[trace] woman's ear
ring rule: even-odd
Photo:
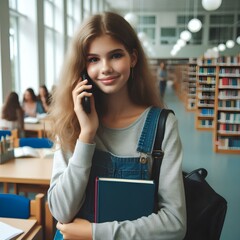
[[[132,69],[136,64],[138,59],[138,54],[136,49],[134,49],[131,55],[131,65]]]

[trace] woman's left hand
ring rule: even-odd
[[[92,226],[90,222],[86,220],[77,218],[71,223],[65,224],[57,223],[57,228],[62,234],[64,239],[69,240],[92,240]]]

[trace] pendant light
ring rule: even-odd
[[[138,22],[138,18],[137,17],[133,12],[128,12],[130,13],[127,13],[124,17],[126,21],[128,21],[131,26],[136,27]]]
[[[130,22],[129,23],[132,27],[136,27],[138,23],[138,17],[135,13],[134,15],[133,8],[133,0],[131,2],[131,11],[127,13],[124,17],[126,21]]]
[[[240,46],[240,36],[238,36],[236,40],[236,41]]]
[[[235,44],[236,43],[232,40],[228,40],[226,43],[226,47],[229,48],[233,48]]]
[[[188,30],[185,30],[180,33],[180,38],[186,42],[187,42],[191,39],[192,35]]]
[[[217,9],[221,6],[222,0],[202,0],[202,5],[205,10],[209,11],[213,11]]]
[[[191,39],[192,35],[191,32],[187,31],[189,30],[185,30],[181,32],[180,35],[180,39],[185,40],[183,41],[187,42]],[[186,3],[186,7],[185,22],[185,26],[187,29],[187,21],[189,18],[189,0],[187,0]]]
[[[197,17],[197,0],[194,0],[194,18],[189,21],[188,25],[188,29],[192,32],[194,33],[199,31],[202,27],[202,23],[201,22]]]
[[[218,50],[220,51],[224,51],[226,48],[225,44],[222,43],[218,45]]]
[[[202,27],[202,24],[200,20],[196,18],[194,18],[190,20],[188,24],[188,28],[190,31],[194,33],[199,31]]]

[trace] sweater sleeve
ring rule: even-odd
[[[83,143],[78,140],[76,144],[75,149],[72,156],[67,160],[62,153],[61,149],[57,150],[54,155],[52,176],[49,190],[48,191],[48,199],[50,210],[52,214],[59,222],[66,223],[71,222],[79,210],[82,205],[84,201],[85,196],[85,192],[92,164],[92,159],[95,148],[95,144],[87,144]]]
[[[164,240],[173,239],[171,240],[183,239],[186,231],[186,213],[185,198],[182,174],[182,147],[178,132],[177,121],[174,115],[170,114],[166,123],[166,129],[162,148],[164,152],[164,156],[160,173],[158,195],[159,200],[158,204],[160,209],[157,213],[153,213],[147,217],[142,217],[134,221],[130,221],[99,223],[93,223],[93,240],[99,240],[104,239],[108,240],[113,239],[133,239]]]

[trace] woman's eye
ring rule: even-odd
[[[97,62],[98,60],[98,58],[94,57],[91,58],[90,59],[89,57],[88,62],[92,63],[93,62]]]
[[[112,58],[116,58],[117,59],[122,57],[124,55],[120,53],[116,53],[112,55]]]

